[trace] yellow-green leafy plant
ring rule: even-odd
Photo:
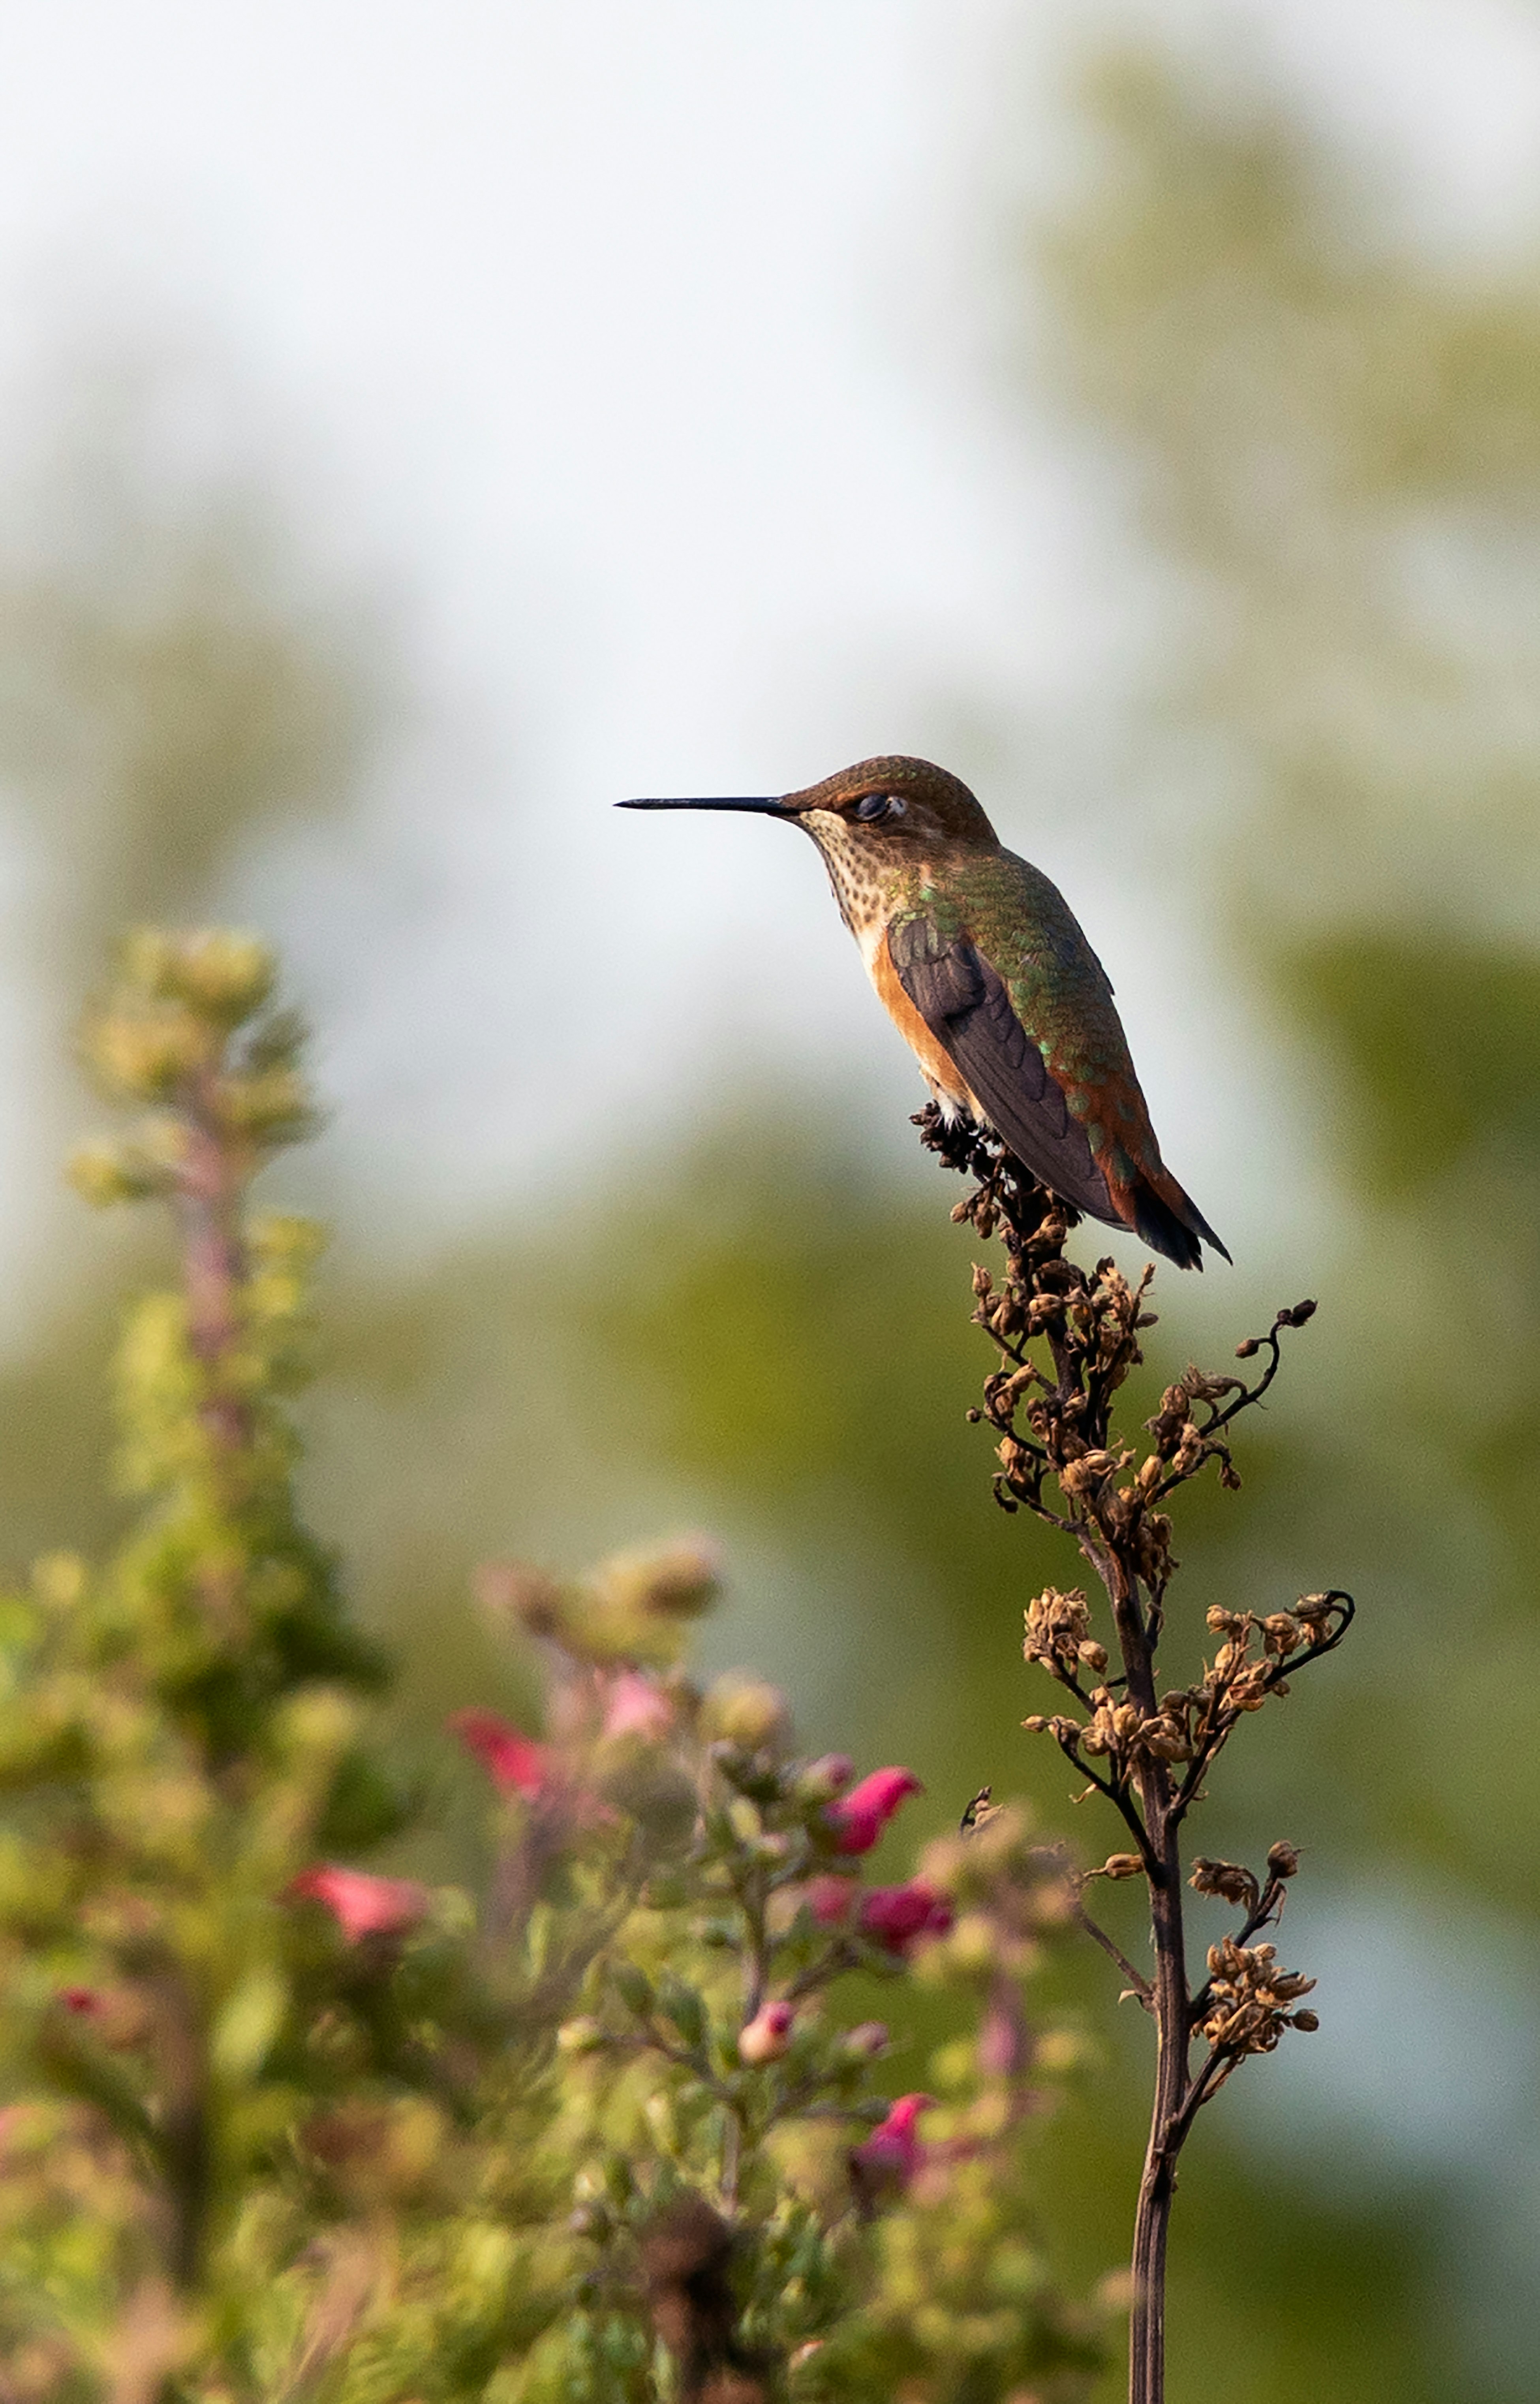
[[[386,1664],[351,1621],[335,1559],[298,1515],[290,1395],[305,1376],[315,1228],[250,1209],[257,1173],[313,1124],[296,1020],[273,1003],[273,962],[249,937],[137,935],[84,1039],[99,1084],[139,1115],[124,1139],[80,1155],[75,1181],[93,1202],[157,1199],[175,1222],[180,1281],[133,1307],[117,1362],[121,1480],[134,1516],[110,1559],[49,1557],[0,1607],[0,2392],[22,2404],[273,2404],[273,2399],[749,2404],[779,2397],[965,2404],[1083,2397],[1100,2358],[1098,2313],[1067,2308],[1051,2285],[1027,2198],[1029,2133],[1065,2053],[1026,2009],[1032,1968],[1077,1908],[1062,1865],[1015,1810],[977,1809],[906,1878],[874,1883],[868,1860],[916,1782],[907,1770],[798,1755],[784,1698],[748,1677],[699,1687],[685,1667],[692,1623],[715,1599],[717,1563],[698,1541],[613,1558],[582,1581],[496,1565],[481,1578],[486,1614],[538,1670],[543,1712],[534,1733],[469,1704],[448,1730],[485,1777],[488,1869],[474,1893],[370,1868],[371,1851],[428,1814],[375,1717]],[[895,2094],[888,2028],[869,2015],[874,1982],[946,1990],[955,2031],[910,2092]]]

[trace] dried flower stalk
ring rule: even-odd
[[[1042,1189],[994,1139],[945,1125],[934,1105],[917,1118],[926,1147],[979,1182],[951,1215],[1005,1244],[1005,1276],[973,1267],[974,1319],[999,1354],[972,1419],[997,1436],[996,1499],[1008,1513],[1025,1508],[1074,1541],[1107,1596],[1116,1653],[1098,1638],[1085,1592],[1046,1589],[1026,1610],[1025,1656],[1064,1688],[1073,1709],[1027,1718],[1027,1730],[1053,1738],[1079,1776],[1118,1813],[1124,1843],[1084,1880],[1077,1916],[1155,2022],[1155,2090],[1134,2229],[1130,2404],[1164,2404],[1165,2266],[1177,2159],[1197,2115],[1248,2055],[1273,2050],[1285,2029],[1314,2031],[1316,2014],[1299,2006],[1315,1982],[1282,1967],[1260,1933],[1278,1920],[1299,1857],[1291,1844],[1274,1844],[1262,1877],[1239,1865],[1195,1857],[1186,1882],[1238,1908],[1241,1924],[1209,1951],[1207,1978],[1195,1992],[1188,1975],[1183,1921],[1183,1829],[1215,1761],[1243,1718],[1288,1694],[1294,1675],[1338,1645],[1354,1614],[1351,1598],[1337,1590],[1305,1596],[1285,1612],[1210,1611],[1207,1628],[1221,1641],[1194,1683],[1160,1691],[1156,1672],[1175,1564],[1169,1500],[1212,1463],[1224,1488],[1240,1487],[1228,1439],[1235,1420],[1265,1396],[1281,1368],[1282,1336],[1314,1315],[1310,1300],[1278,1312],[1267,1335],[1242,1342],[1236,1357],[1263,1363],[1253,1380],[1188,1368],[1144,1426],[1148,1446],[1120,1440],[1112,1418],[1117,1391],[1141,1361],[1153,1265],[1131,1286],[1108,1257],[1087,1272],[1063,1253],[1076,1214]],[[1094,1878],[1147,1880],[1155,1976],[1140,1973],[1086,1911],[1083,1889]]]

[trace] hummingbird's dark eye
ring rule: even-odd
[[[851,815],[859,821],[870,824],[878,824],[893,820],[904,815],[905,804],[900,796],[889,794],[868,794],[857,803]]]

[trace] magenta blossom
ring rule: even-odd
[[[332,1865],[320,1865],[303,1871],[291,1881],[289,1894],[315,1899],[331,1912],[348,1944],[356,1944],[367,1936],[401,1934],[419,1924],[431,1908],[427,1889],[415,1880],[390,1880]]]
[[[914,2126],[921,2112],[932,2106],[934,2099],[924,2093],[909,2093],[896,2100],[885,2118],[851,2154],[849,2164],[859,2190],[871,2197],[906,2187],[920,2164],[925,2150]]]
[[[862,1899],[859,1923],[861,1933],[875,1939],[899,1959],[907,1959],[911,1948],[925,1935],[944,1935],[953,1924],[954,1912],[947,1899],[925,1880],[917,1879],[896,1887],[872,1889]]]
[[[739,2033],[738,2050],[742,2061],[758,2065],[778,2059],[789,2049],[795,2015],[793,2005],[785,1999],[765,2002]]]
[[[500,1792],[517,1793],[529,1801],[537,1800],[553,1782],[553,1758],[549,1748],[527,1738],[499,1714],[486,1708],[468,1708],[451,1714],[446,1725],[483,1767]]]
[[[810,1879],[803,1890],[803,1897],[818,1925],[828,1927],[842,1926],[850,1917],[860,1889],[856,1878],[825,1873]]]
[[[616,1676],[607,1691],[601,1734],[609,1739],[636,1736],[649,1742],[666,1737],[674,1723],[674,1707],[668,1696],[650,1679],[637,1671],[627,1670]]]
[[[905,1797],[923,1791],[919,1780],[907,1768],[890,1766],[873,1772],[845,1795],[829,1804],[823,1817],[835,1832],[836,1851],[847,1854],[863,1854],[872,1849]]]

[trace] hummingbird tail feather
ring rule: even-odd
[[[1129,1223],[1149,1247],[1183,1268],[1202,1269],[1201,1242],[1206,1242],[1227,1261],[1232,1258],[1224,1243],[1170,1173],[1162,1168],[1153,1177],[1141,1174],[1132,1185],[1114,1191],[1114,1196]]]

